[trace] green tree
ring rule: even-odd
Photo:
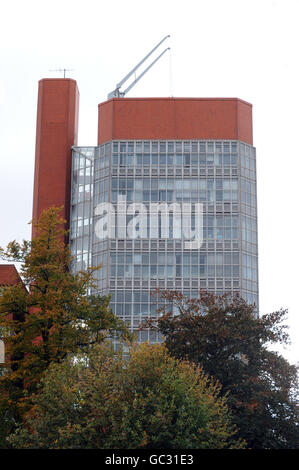
[[[190,299],[175,291],[166,291],[158,293],[166,303],[159,311],[157,318],[148,322],[147,326],[158,329],[164,336],[166,346],[173,356],[180,359],[184,358],[202,365],[204,371],[218,379],[222,386],[222,393],[228,393],[228,403],[233,414],[234,422],[239,430],[238,436],[246,441],[250,448],[299,448],[297,401],[298,384],[296,367],[288,363],[281,355],[268,349],[269,345],[277,343],[286,344],[289,340],[285,323],[286,310],[282,310],[257,318],[254,306],[248,304],[238,296],[233,297],[228,295],[218,297],[203,291],[198,299]]]
[[[35,400],[35,406],[27,416],[22,427],[9,439],[14,448],[127,448],[242,448],[244,444],[234,439],[235,430],[230,421],[230,416],[225,397],[219,397],[220,387],[216,382],[212,382],[203,372],[201,368],[185,361],[181,362],[171,357],[163,345],[151,345],[144,343],[130,350],[130,357],[126,359],[120,353],[116,354],[106,347],[100,346],[86,357],[77,358],[76,362],[68,360],[50,367],[48,373],[42,380],[43,387]]]
[[[36,226],[36,236],[31,242],[25,241],[21,244],[14,241],[9,244],[6,250],[0,248],[0,255],[7,260],[21,263],[21,275],[23,283],[2,288],[0,295],[0,326],[2,339],[5,343],[6,353],[10,360],[2,370],[0,378],[0,414],[2,441],[7,434],[21,418],[30,405],[30,396],[34,393],[41,378],[51,363],[59,363],[69,354],[75,354],[79,351],[88,351],[107,337],[113,335],[119,335],[124,339],[129,339],[130,335],[124,324],[115,316],[109,306],[110,296],[103,297],[87,295],[88,290],[93,286],[93,275],[95,268],[73,275],[69,269],[71,258],[68,246],[64,242],[65,233],[64,226],[65,221],[59,217],[61,209],[53,207],[43,212]]]

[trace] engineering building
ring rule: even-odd
[[[141,321],[156,312],[156,299],[150,293],[158,287],[178,290],[191,297],[196,297],[202,288],[214,293],[237,292],[250,303],[255,302],[258,308],[258,263],[256,177],[256,158],[252,135],[252,105],[237,98],[113,98],[98,105],[98,145],[94,147],[77,147],[79,92],[73,79],[44,79],[39,82],[33,215],[35,221],[43,209],[53,205],[64,206],[64,216],[70,229],[69,241],[74,261],[72,267],[74,272],[102,263],[102,268],[96,272],[96,293],[112,293],[111,308],[135,331]],[[170,208],[171,203],[191,211],[189,231],[196,239],[196,218],[195,207],[199,202],[202,214],[200,230],[202,239],[197,248],[190,248],[177,229],[184,229],[188,219],[177,219]],[[155,226],[151,230],[149,210],[150,204],[161,204]],[[160,341],[153,331],[139,331],[139,340]],[[111,222],[103,208],[110,207],[116,226],[115,234],[107,225]],[[143,218],[137,218],[136,206]],[[167,231],[163,226],[168,216]]]

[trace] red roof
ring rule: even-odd
[[[0,264],[0,285],[5,286],[17,284],[22,281],[21,280],[21,279],[18,272],[13,264],[5,264],[7,265],[2,264],[1,266]]]

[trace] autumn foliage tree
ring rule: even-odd
[[[238,296],[233,297],[228,295],[218,296],[202,291],[199,298],[190,299],[175,291],[156,292],[165,305],[160,310],[157,318],[149,321],[147,326],[157,329],[163,334],[167,348],[174,357],[181,359],[187,359],[201,365],[204,371],[218,379],[222,386],[222,393],[228,393],[228,403],[233,415],[233,420],[239,430],[238,437],[245,439],[250,448],[299,448],[299,432],[297,407],[298,395],[297,367],[288,363],[279,353],[269,350],[269,345],[277,343],[286,344],[289,340],[286,327],[283,323],[287,312],[282,310],[258,318],[254,306],[248,304]]]
[[[21,263],[21,275],[23,283],[2,288],[0,294],[0,320],[1,338],[5,344],[8,361],[0,376],[0,416],[2,435],[5,436],[21,418],[30,405],[30,396],[37,390],[37,386],[44,373],[52,363],[60,363],[69,354],[76,354],[80,351],[88,352],[94,345],[100,343],[109,335],[118,335],[129,339],[129,333],[125,326],[113,313],[109,306],[109,295],[104,297],[87,295],[88,289],[92,288],[94,267],[74,275],[69,270],[71,258],[68,246],[64,242],[65,233],[64,222],[60,217],[60,209],[53,207],[43,213],[36,226],[36,236],[31,242],[25,241],[21,244],[14,241],[9,244],[6,249],[0,249],[0,254],[4,259]]]
[[[130,350],[130,357],[126,359],[119,353],[115,353],[109,348],[101,346],[86,356],[77,357],[77,361],[67,360],[60,364],[53,364],[42,381],[42,390],[36,397],[32,410],[26,417],[23,424],[9,439],[14,448],[47,448],[51,449],[74,448],[116,449],[155,448],[159,449],[218,448],[242,448],[245,444],[236,439],[225,397],[220,397],[220,386],[206,375],[199,366],[172,358],[163,345],[144,343]]]

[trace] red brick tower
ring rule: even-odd
[[[34,185],[33,208],[33,222],[37,221],[42,211],[52,206],[65,206],[62,215],[67,221],[67,228],[69,228],[71,183],[71,168],[72,154],[71,147],[77,144],[79,95],[76,81],[69,79],[42,79],[39,83],[37,117],[36,144]]]

